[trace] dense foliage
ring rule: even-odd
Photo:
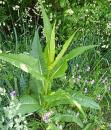
[[[110,44],[111,28],[111,11],[110,13],[111,4],[111,0],[36,0],[38,1],[30,0],[0,0],[0,74],[0,129],[3,130],[111,130],[111,118],[110,120],[111,112],[111,71],[110,67],[111,60],[110,56],[111,54],[110,50],[111,46]]]

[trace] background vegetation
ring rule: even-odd
[[[42,96],[41,91],[38,86],[42,86],[32,76],[13,66],[3,60],[3,57],[0,61],[0,129],[7,130],[46,130],[62,130],[60,129],[69,130],[82,130],[110,130],[111,128],[111,81],[111,57],[110,59],[111,53],[111,10],[110,12],[111,5],[111,1],[109,0],[42,0],[45,10],[50,20],[52,27],[55,22],[55,36],[56,46],[55,57],[60,52],[66,40],[74,33],[75,33],[72,43],[64,54],[68,54],[72,50],[79,47],[83,46],[94,45],[99,45],[93,48],[78,56],[68,61],[68,68],[63,75],[58,78],[54,79],[51,83],[52,88],[47,97],[45,101],[39,109],[37,101],[41,101],[37,98],[44,99]],[[0,49],[3,54],[12,53],[17,54],[21,53],[23,54],[20,58],[23,62],[26,57],[22,56],[30,53],[34,58],[34,50],[36,42],[39,38],[36,38],[40,36],[40,41],[43,51],[47,43],[46,39],[46,35],[44,31],[44,21],[43,8],[41,11],[41,6],[39,1],[29,0],[0,0]],[[69,93],[72,97],[70,98],[76,100],[78,104],[70,104],[71,101],[66,101],[68,99],[64,96],[69,96]],[[56,97],[60,97],[59,101],[55,101]],[[28,62],[29,60],[31,65],[31,59],[26,58]],[[39,27],[38,32],[34,31]],[[64,100],[68,103],[66,104],[62,101]],[[20,108],[19,111],[20,113],[18,115],[18,108]],[[30,104],[27,108],[26,104]],[[20,104],[23,104],[21,109]],[[38,95],[40,91],[40,98]],[[98,103],[100,107],[98,110]],[[57,92],[55,95],[52,93]]]

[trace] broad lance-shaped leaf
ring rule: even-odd
[[[64,54],[72,41],[74,37],[78,30],[72,34],[68,40],[67,39],[62,48],[62,49],[55,59],[55,60],[52,65],[49,66],[49,70],[53,69],[57,63],[61,60]],[[76,37],[75,36],[75,38],[76,38]]]
[[[45,75],[47,73],[47,69],[44,58],[42,51],[42,48],[40,42],[38,31],[38,28],[35,32],[35,34],[33,40],[30,55],[31,53],[31,57],[32,56],[37,59],[38,59],[38,66],[36,66],[36,68],[39,72],[41,75]],[[42,79],[42,81],[36,79],[31,76],[30,77],[29,82],[29,86],[31,90],[36,96],[36,98],[40,99],[39,98],[39,96],[42,91],[44,83]]]
[[[51,35],[50,43],[49,52],[49,65],[53,63],[55,56],[55,25],[54,23],[53,29]]]
[[[52,79],[57,78],[61,78],[59,77],[65,76],[65,71],[67,70],[68,66],[68,65],[66,60],[62,60],[61,58],[61,62],[60,60],[57,65],[50,71],[50,76]]]
[[[76,48],[70,51],[69,54],[67,54],[64,56],[63,57],[51,71],[51,75],[53,78],[57,78],[62,76],[65,75],[65,71],[67,70],[67,61],[72,59],[72,58],[76,57],[80,55],[86,51],[95,47],[97,46],[95,45],[88,45],[90,46],[85,46]]]
[[[37,79],[42,80],[45,78],[38,72],[40,71],[36,69],[37,67],[35,66],[38,66],[38,60],[28,55],[24,54],[5,54],[1,53],[0,55],[0,59],[10,63],[15,66],[19,68],[28,73],[29,73]]]
[[[75,123],[81,127],[82,128],[83,128],[83,124],[79,117],[75,116],[77,115],[64,114],[56,114],[56,115],[52,117],[52,121],[53,120],[56,122],[66,122]]]
[[[71,59],[80,55],[86,51],[95,47],[97,47],[97,45],[90,45],[88,46],[84,46],[76,48],[70,51],[68,55],[67,53],[63,58],[63,59],[69,61],[67,60],[71,60]]]
[[[61,89],[57,90],[59,91],[53,92],[49,95],[45,96],[44,99],[47,105],[47,107],[50,107],[48,108],[52,107],[64,104],[69,104],[74,106],[78,106],[77,107],[83,115],[85,118],[86,116],[81,106],[77,101],[72,98],[70,94]]]
[[[25,95],[21,97],[19,103],[20,103],[19,110],[18,108],[17,112],[23,115],[24,114],[26,114],[34,112],[40,109],[40,107],[35,99],[29,95]]]
[[[78,102],[81,106],[88,107],[94,109],[100,109],[99,104],[97,103],[91,98],[87,96],[82,95],[84,94],[78,93],[74,93],[72,96],[72,98]]]
[[[46,103],[48,108],[57,106],[63,104],[72,104],[72,100],[71,102],[70,97],[68,94],[69,93],[67,93],[63,90],[60,89],[55,92],[52,92],[51,94],[44,97],[44,99]]]
[[[68,47],[72,41],[75,34],[75,32],[65,43],[62,48],[62,49],[55,59],[54,63],[50,66],[49,65],[49,69],[53,69],[55,66],[61,59],[66,51]]]
[[[40,42],[38,31],[37,29],[35,32],[34,38],[32,43],[31,52],[30,51],[31,56],[37,59],[38,61],[38,66],[35,67],[37,67],[37,71],[38,69],[41,74],[42,75],[47,73],[47,69],[44,58],[41,45]]]

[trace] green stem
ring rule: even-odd
[[[44,94],[47,95],[51,90],[51,82],[49,78],[47,79],[45,79],[44,84]]]

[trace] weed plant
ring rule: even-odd
[[[111,130],[111,122],[110,118],[111,112],[111,102],[110,61],[111,63],[110,54],[110,10],[111,2],[102,0],[100,1],[87,1],[55,0],[54,2],[47,0],[42,3],[40,0],[36,3],[28,0],[13,2],[8,0],[6,1],[0,1],[0,47],[2,51],[0,51],[0,57],[1,61],[0,66],[0,129],[5,130],[75,130],[107,130]],[[49,19],[47,16],[48,13]]]

